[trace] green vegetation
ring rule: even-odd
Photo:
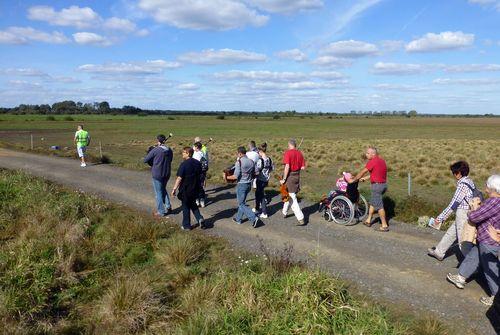
[[[321,273],[308,270],[291,261],[290,250],[280,253],[266,252],[264,256],[254,256],[238,253],[221,240],[193,232],[185,233],[172,225],[151,220],[137,213],[80,193],[63,189],[57,186],[21,173],[0,170],[0,324],[4,333],[17,334],[245,334],[448,334],[442,324],[432,319],[417,320],[408,315],[393,314],[383,307],[353,295],[345,283]]]
[[[304,138],[302,146],[308,165],[303,177],[301,196],[315,201],[328,192],[342,171],[355,172],[362,168],[364,161],[362,154],[368,144],[376,145],[387,162],[389,169],[389,190],[387,199],[393,207],[396,219],[416,223],[419,216],[435,216],[447,204],[454,190],[454,181],[449,171],[449,165],[456,160],[465,159],[471,164],[471,176],[481,188],[487,177],[499,170],[498,158],[500,154],[500,118],[485,118],[357,117],[316,115],[310,117],[281,115],[276,120],[271,113],[257,116],[196,116],[176,115],[175,120],[171,116],[83,115],[72,115],[75,121],[65,121],[63,115],[56,117],[56,121],[46,121],[44,115],[4,115],[0,116],[0,137],[3,144],[19,149],[30,149],[30,133],[34,134],[34,150],[71,157],[75,154],[72,140],[77,123],[83,123],[90,133],[93,140],[88,152],[94,157],[100,157],[98,142],[102,142],[102,151],[113,164],[133,169],[146,169],[141,160],[148,146],[152,145],[157,134],[173,132],[174,137],[168,141],[175,151],[174,166],[180,162],[180,148],[191,144],[195,136],[201,136],[205,141],[211,137],[215,140],[209,144],[211,163],[208,178],[209,182],[219,184],[223,182],[221,171],[234,162],[236,148],[252,139],[258,143],[269,142],[269,155],[278,163],[289,137]],[[407,198],[407,176],[410,171],[412,178],[412,198]],[[63,149],[59,151],[47,150],[52,145],[57,145]],[[367,194],[369,184],[361,184],[361,191]],[[417,196],[419,207],[409,202]],[[274,177],[270,187],[277,187]]]

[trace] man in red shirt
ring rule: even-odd
[[[386,214],[383,205],[383,195],[387,189],[387,168],[385,160],[380,157],[376,148],[374,147],[368,147],[366,153],[368,161],[365,167],[352,181],[353,182],[360,180],[365,181],[364,175],[370,172],[371,192],[370,205],[368,219],[363,223],[370,228],[373,214],[377,211],[381,221],[381,226],[378,231],[387,232],[389,229],[386,218]]]
[[[280,180],[280,184],[286,184],[289,194],[289,201],[285,202],[282,211],[284,217],[286,218],[290,204],[291,199],[291,207],[298,221],[298,225],[305,225],[304,217],[297,200],[297,194],[300,189],[300,172],[305,169],[305,161],[301,152],[296,149],[296,143],[295,139],[291,139],[288,143],[288,150],[284,153],[283,162],[285,166],[282,180]]]

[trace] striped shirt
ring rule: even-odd
[[[483,204],[477,210],[469,212],[468,217],[470,222],[476,224],[477,228],[477,242],[489,245],[497,246],[500,244],[493,240],[489,235],[488,230],[488,226],[492,225],[495,229],[500,230],[500,198],[496,197],[485,200]]]
[[[444,222],[452,213],[452,212],[457,210],[458,208],[468,210],[470,209],[469,203],[472,199],[473,195],[471,188],[474,190],[475,186],[472,180],[466,175],[457,181],[457,188],[453,197],[449,204],[437,218],[439,222]],[[468,186],[464,184],[470,185]]]

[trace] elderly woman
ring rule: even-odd
[[[492,305],[495,296],[499,290],[499,283],[500,279],[499,274],[498,254],[500,250],[500,244],[497,238],[493,238],[491,231],[500,229],[500,175],[493,175],[487,179],[486,193],[490,196],[477,210],[469,212],[468,217],[469,221],[477,226],[477,246],[470,251],[460,266],[457,275],[449,273],[446,278],[458,288],[464,288],[465,282],[469,278],[480,268],[482,269],[490,290],[490,296],[481,298],[480,301],[486,305]]]

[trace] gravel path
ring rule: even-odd
[[[443,233],[402,223],[392,222],[390,233],[377,233],[378,223],[370,229],[360,225],[345,227],[324,221],[316,211],[316,205],[303,202],[301,206],[310,222],[304,227],[295,226],[296,221],[293,216],[283,219],[280,213],[281,205],[278,195],[270,203],[270,218],[265,220],[263,226],[253,230],[250,224],[237,225],[230,221],[235,212],[236,203],[234,189],[228,186],[214,186],[208,188],[208,202],[202,213],[209,224],[214,226],[206,232],[226,238],[236,246],[260,253],[261,240],[269,247],[281,249],[288,244],[293,245],[294,251],[312,266],[319,266],[323,269],[346,280],[361,291],[386,304],[396,304],[397,309],[408,309],[423,313],[434,313],[452,326],[459,326],[462,332],[480,334],[495,334],[485,314],[488,309],[479,303],[479,298],[485,293],[476,282],[470,282],[464,290],[459,290],[445,280],[446,272],[456,272],[457,259],[453,255],[441,262],[426,256],[426,249],[438,242]],[[17,170],[24,170],[34,175],[105,198],[109,200],[142,210],[152,211],[154,202],[150,176],[148,172],[132,171],[108,165],[93,165],[80,169],[79,161],[0,149],[0,167]],[[181,213],[172,217],[179,222]],[[174,208],[178,207],[179,201],[173,200]]]

